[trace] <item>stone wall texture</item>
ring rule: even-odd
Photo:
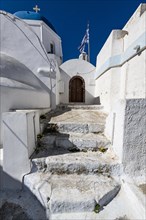
[[[130,99],[126,101],[125,116],[124,134],[123,151],[123,161],[124,169],[125,173],[132,177],[138,177],[143,176],[144,178],[146,171],[146,99]]]

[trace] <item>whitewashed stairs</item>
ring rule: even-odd
[[[48,219],[53,219],[54,214],[67,213],[91,212],[92,213],[98,212],[112,200],[116,196],[120,189],[120,184],[114,178],[118,178],[122,171],[120,164],[116,156],[112,150],[109,140],[103,134],[106,116],[102,111],[100,106],[87,106],[87,108],[78,106],[66,106],[61,105],[57,111],[53,113],[47,122],[47,126],[43,137],[39,142],[41,151],[37,154],[33,154],[32,162],[33,166],[31,174],[25,176],[24,183],[32,192],[46,209],[48,214]],[[62,112],[62,109],[66,111],[67,110],[69,112]],[[62,220],[58,216],[58,220]]]

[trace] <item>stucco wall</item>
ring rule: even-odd
[[[115,68],[108,70],[108,71],[96,80],[96,85],[95,94],[100,97],[100,101],[101,103],[104,107],[105,111],[109,112],[112,110],[112,106],[116,103],[120,96],[120,85],[121,69],[119,68]]]
[[[146,168],[145,164],[146,160],[146,99],[129,99],[124,101],[120,100],[114,105],[113,109],[108,116],[106,122],[106,126],[105,133],[107,137],[112,141],[113,148],[120,160],[123,165],[124,171],[125,174],[130,177],[134,177],[142,179],[145,178]]]
[[[3,140],[2,135],[2,125],[1,121],[2,113],[10,111],[10,109],[29,109],[44,108],[48,108],[50,100],[50,97],[46,93],[40,92],[33,90],[29,90],[6,87],[1,87],[0,85],[0,106],[1,104],[0,113],[0,145],[1,145]]]
[[[51,72],[51,67],[50,60],[44,47],[41,42],[41,40],[32,28],[26,23],[20,19],[16,18],[12,15],[1,11],[0,16],[1,23],[0,27],[1,33],[1,45],[0,49],[1,55],[1,79],[0,83],[1,97],[1,101],[2,109],[1,107],[0,118],[2,112],[6,112],[13,108],[15,109],[20,108],[18,109],[26,108],[24,109],[41,108],[54,108],[59,101],[56,101],[56,94],[57,90],[56,75],[55,69]],[[51,57],[51,61],[55,63],[56,70],[58,64],[56,63],[55,56]],[[45,72],[42,70],[46,68]],[[3,142],[0,140],[0,144]],[[60,39],[57,40],[60,42]]]
[[[113,57],[118,58],[118,55],[123,52],[124,47],[123,38],[125,36],[126,32],[122,30],[112,30],[112,31],[106,41],[102,48],[97,57],[96,64],[97,70],[102,67],[103,64],[104,66],[107,61],[110,62],[112,62],[112,60],[110,61],[109,58]],[[107,64],[108,66],[108,63]]]
[[[24,20],[31,28],[37,35],[41,41],[45,48],[48,54],[49,51],[50,53],[50,43],[53,43],[54,45],[55,51],[54,51],[55,53],[54,54],[60,59],[61,56],[62,58],[62,44],[61,39],[47,24],[42,21],[38,20],[25,20],[24,18]]]
[[[126,83],[125,90],[125,96],[127,99],[134,98],[146,98],[146,50],[145,49],[140,55],[136,56],[128,62],[127,67],[127,73],[126,80],[125,85]]]
[[[58,57],[62,57],[62,51],[61,40],[59,36],[58,37],[56,33],[55,33],[48,27],[44,24],[42,26],[42,41],[48,53],[49,51],[50,53],[50,43],[53,43],[54,45],[55,53]]]
[[[1,54],[1,66],[0,87],[0,102],[1,106],[0,111],[0,144],[2,144],[2,139],[1,116],[2,112],[7,112],[11,110],[9,109],[21,109],[44,108],[48,108],[50,105],[50,91],[46,92],[45,88],[43,88],[42,83],[25,65],[19,62],[15,59],[4,54]],[[49,76],[47,79],[50,80]]]
[[[125,113],[124,131],[123,148],[123,161],[124,169],[125,173],[129,175],[130,176],[143,177],[141,176],[145,177],[146,171],[146,142],[146,99],[130,99],[132,100],[127,100],[126,104]]]
[[[86,61],[78,59],[73,59],[63,63],[60,67],[60,84],[63,88],[62,87],[62,91],[60,91],[60,102],[63,103],[69,103],[69,82],[71,78],[75,76],[79,76],[83,78],[85,82],[85,103],[88,104],[94,104],[95,98],[95,83],[94,76],[95,68],[93,65]]]
[[[125,25],[123,28],[124,30],[128,31],[128,35],[126,37],[125,35],[124,44],[124,50],[126,50],[131,44],[131,42],[133,42],[137,40],[141,34],[145,32],[146,30],[146,4],[142,3],[144,4],[140,4],[136,11],[134,13],[129,20]]]
[[[108,112],[113,109],[112,108],[115,102],[119,99],[125,99],[146,98],[146,50],[141,53],[141,54],[134,57],[130,60],[120,67],[112,68],[108,70],[102,75],[98,78],[96,80],[96,85],[95,94],[96,96],[100,96],[101,104],[106,108],[104,109]]]
[[[15,59],[19,62],[26,66],[38,79],[39,80],[42,87],[48,94],[52,88],[51,87],[51,83],[47,83],[51,80],[47,80],[47,76],[49,78],[51,67],[50,61],[48,57],[47,53],[42,43],[41,44],[41,40],[29,26],[28,24],[21,20],[16,18],[14,20],[12,15],[8,13],[6,14],[0,14],[1,24],[0,28],[1,28],[1,52]],[[48,74],[44,76],[44,74],[42,74],[37,70],[41,68],[47,68]]]
[[[119,101],[115,102],[112,108],[112,109],[108,115],[107,120],[106,118],[105,134],[111,142],[114,150],[116,153],[120,161],[122,162],[123,158],[123,142],[124,130],[124,126],[125,110],[126,100],[117,100]]]
[[[146,98],[146,36],[146,28],[145,24],[146,18],[146,4],[141,4],[122,30],[116,30],[112,31],[110,35],[97,57],[97,63],[95,75],[96,83],[96,88],[95,95],[100,97],[102,106],[103,104],[106,111],[110,112],[118,99],[125,99]]]
[[[25,22],[29,24],[29,25],[41,40],[42,37],[41,34],[42,31],[41,30],[41,23],[39,21],[35,21],[33,22],[30,20],[26,20],[24,19]]]
[[[96,89],[95,94],[100,97],[101,103],[109,114],[107,118],[105,132],[106,136],[111,140],[114,149],[120,160],[123,164],[125,174],[131,177],[144,177],[146,171],[145,169],[146,151],[145,153],[146,145],[146,39],[146,28],[145,24],[146,18],[146,4],[144,4],[144,8],[141,4],[125,26],[123,30],[128,32],[123,32],[122,40],[123,44],[119,41],[119,47],[117,47],[117,55],[114,54],[115,50],[113,46],[117,46],[118,40],[113,37],[113,31],[111,34],[97,57],[97,64],[95,76],[96,80]],[[120,52],[120,45],[124,47]],[[108,57],[108,52],[109,48],[111,49]]]
[[[31,167],[30,157],[34,151],[36,144],[36,139],[37,135],[40,130],[38,120],[39,122],[39,113],[36,111],[19,111],[17,112],[11,112],[3,113],[3,134],[4,138],[3,143],[4,150],[3,151],[3,172],[4,170],[2,181],[3,188],[9,189],[18,190],[22,189],[22,186],[23,176],[31,171]],[[14,179],[15,181],[12,180]]]

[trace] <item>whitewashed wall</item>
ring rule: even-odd
[[[62,60],[61,59],[63,55],[62,52],[62,43],[61,39],[58,35],[58,34],[53,31],[45,22],[37,20],[24,20],[31,28],[37,35],[41,41],[44,46],[47,53],[51,52],[50,51],[50,43],[53,43],[54,47],[54,53],[57,57],[60,63],[58,64],[60,64]]]
[[[104,106],[106,111],[109,112],[112,110],[112,106],[116,103],[118,99],[146,98],[146,82],[145,78],[146,66],[146,59],[145,61],[146,53],[146,43],[145,39],[146,35],[146,29],[145,25],[146,15],[146,4],[139,5],[139,7],[122,30],[116,30],[112,31],[110,35],[97,57],[97,63],[95,76],[96,80],[96,88],[95,95],[100,96],[101,102]]]
[[[141,4],[122,30],[113,30],[97,57],[97,64],[95,76],[96,80],[96,88],[95,95],[100,97],[101,104],[103,105],[108,114],[105,131],[106,136],[111,140],[114,150],[123,164],[125,174],[131,177],[143,178],[145,175],[145,162],[146,151],[145,153],[146,145],[145,133],[146,123],[146,110],[145,106],[146,96],[146,28],[145,24],[146,18],[146,4]]]
[[[24,22],[28,24],[29,24],[30,28],[32,28],[32,30],[36,33],[38,37],[42,40],[42,26],[41,28],[42,25],[40,21],[35,21],[37,20],[32,21],[32,20],[23,19]]]
[[[12,14],[7,13],[5,14],[0,14],[1,24],[0,29],[1,27],[1,53],[2,53],[17,60],[19,62],[26,66],[34,75],[39,80],[42,87],[48,94],[51,88],[49,83],[48,85],[48,83],[47,76],[49,79],[49,75],[51,71],[51,67],[50,60],[48,56],[47,52],[44,46],[41,42],[41,40],[36,33],[32,29],[29,25],[20,19],[14,18]],[[46,73],[44,75],[40,69],[42,68],[46,68],[48,72],[48,76]],[[52,62],[55,57],[54,55],[52,58],[51,56]],[[55,73],[53,77],[54,79],[55,77]],[[53,61],[56,62],[56,60]]]
[[[111,106],[113,106],[115,102],[119,99],[120,93],[120,85],[121,69],[119,68],[115,68],[108,70],[108,71],[96,80],[96,85],[95,94],[100,97],[100,101],[101,103],[104,107],[105,111],[109,112],[111,110]]]
[[[32,22],[29,24],[25,23],[23,20],[19,19],[8,13],[1,11],[0,16],[1,23],[0,27],[1,37],[1,45],[0,49],[1,55],[1,79],[0,77],[1,102],[2,106],[0,114],[0,119],[2,112],[7,112],[11,109],[23,108],[27,109],[50,108],[54,108],[59,101],[56,101],[57,86],[56,79],[56,69],[58,72],[58,64],[56,60],[56,56],[54,55],[50,58],[42,42],[42,27],[37,23],[43,24],[39,21],[34,21],[34,28],[32,28]],[[60,38],[54,33],[56,37],[57,41],[59,45],[59,55],[62,55]],[[55,63],[55,68],[52,72],[51,67],[52,63]],[[0,136],[0,146],[2,143],[2,133]]]
[[[68,61],[67,61],[60,66],[60,102],[63,103],[69,103],[69,82],[72,77],[77,76],[81,76],[85,81],[85,103],[88,104],[94,104],[95,98],[95,82],[94,78],[95,68],[92,64],[86,61],[78,59],[73,59]]]
[[[54,53],[56,56],[60,58],[61,56],[62,58],[62,53],[61,38],[53,31],[44,23],[43,22],[42,29],[42,41],[48,53],[50,50],[50,43],[53,43],[54,45],[54,51],[55,49]]]
[[[126,69],[125,73],[123,69],[121,70],[122,74],[121,77],[125,75],[125,78],[123,83],[125,84],[125,93],[124,98],[130,99],[131,98],[146,98],[146,48],[140,55],[136,56],[123,66],[123,68],[127,68]],[[122,87],[121,90],[122,92]]]
[[[3,127],[3,137],[4,135],[3,146],[4,150],[3,151],[3,175],[1,180],[0,181],[4,189],[21,190],[22,188],[22,183],[24,174],[25,175],[31,171],[31,164],[30,157],[34,151],[36,145],[36,141],[37,135],[40,131],[39,122],[39,112],[35,111],[19,111],[17,112],[11,112],[3,113],[3,119],[2,117]]]
[[[120,99],[116,102],[115,102],[112,108],[112,109],[108,115],[107,120],[106,118],[105,134],[111,142],[112,145],[114,150],[116,153],[120,161],[122,162],[123,158],[123,142],[124,132],[124,128],[125,112],[126,100],[120,100]]]

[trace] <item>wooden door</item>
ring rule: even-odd
[[[85,85],[84,80],[80,77],[74,77],[70,80],[69,91],[69,102],[84,102],[84,94],[85,90],[84,85]]]

